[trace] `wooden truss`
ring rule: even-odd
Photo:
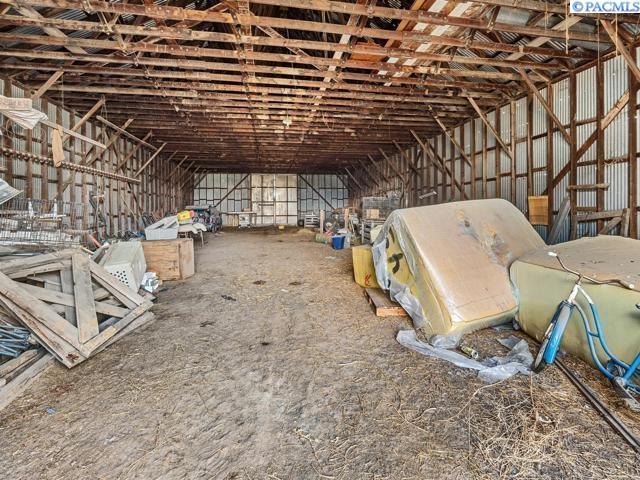
[[[184,0],[112,2],[105,0],[2,0],[6,6],[0,19],[0,70],[21,82],[38,97],[61,101],[84,114],[104,97],[109,115],[99,120],[115,134],[139,141],[154,151],[164,144],[164,151],[192,161],[191,172],[224,171],[342,171],[346,168],[359,168],[381,152],[402,150],[414,142],[413,131],[423,139],[448,131],[466,118],[512,99],[597,58],[598,45],[614,46],[626,56],[636,18],[625,15],[603,15],[597,19],[567,15],[563,6],[533,0],[515,2],[500,0],[461,3],[451,0],[437,10],[425,0],[360,0],[349,2],[326,0],[259,0],[231,2],[201,1],[194,7]],[[376,185],[384,176],[365,174],[359,181]],[[513,158],[508,139],[498,139],[504,152]],[[571,133],[550,116],[568,142]],[[506,9],[516,9],[524,20],[516,22]],[[142,139],[153,129],[153,144]]]

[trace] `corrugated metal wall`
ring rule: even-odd
[[[115,235],[126,230],[137,230],[139,217],[142,211],[161,215],[176,208],[176,204],[181,201],[180,184],[163,179],[171,166],[161,159],[166,158],[164,152],[140,174],[141,184],[130,184],[124,181],[107,178],[101,175],[81,173],[11,156],[4,156],[0,151],[0,163],[1,175],[14,187],[24,191],[24,195],[34,199],[52,199],[56,197],[61,181],[69,179],[71,183],[57,200],[72,203],[80,208],[87,205],[89,193],[104,194],[104,214],[107,219],[105,235]],[[0,114],[0,142],[7,148],[37,155],[50,156],[50,128],[39,124],[31,132],[12,122],[5,122],[5,118]],[[45,113],[50,121],[71,130],[85,112],[74,112],[43,98],[33,101],[33,107]],[[99,155],[92,167],[98,170],[115,173],[120,153],[132,151],[135,145],[134,141],[121,137],[103,155]],[[72,136],[65,144],[64,153],[66,162],[77,163],[84,161],[91,151],[91,145]],[[107,132],[100,122],[88,120],[77,133],[104,143],[112,131]],[[151,154],[150,150],[143,146],[118,173],[131,177]],[[24,98],[28,96],[19,85],[0,78],[0,94],[15,98]],[[82,223],[90,229],[94,223],[93,211],[87,207],[87,216]],[[183,170],[179,170],[176,178],[182,178]],[[108,118],[108,109],[101,114]]]
[[[276,175],[276,223],[292,224],[299,218],[303,218],[305,214],[318,213],[322,209],[329,213],[334,210],[348,206],[348,191],[346,185],[346,180],[343,176],[327,174],[304,174],[302,175]],[[194,203],[198,205],[214,204],[221,212],[239,212],[245,209],[257,210],[258,198],[268,198],[264,195],[269,189],[263,186],[265,178],[268,180],[273,178],[274,174],[243,174],[211,173],[206,175],[194,189]],[[265,218],[260,224],[273,224],[272,219]],[[286,179],[286,187],[282,182],[281,177]]]
[[[528,133],[527,97],[485,113],[491,125],[495,128],[499,117],[499,132],[505,144],[514,152],[515,163],[497,142],[491,131],[487,129],[485,146],[483,140],[484,125],[479,118],[472,119],[450,132],[458,142],[463,134],[465,154],[471,155],[471,131],[474,130],[476,163],[473,179],[468,166],[461,170],[465,160],[444,134],[428,140],[447,165],[451,160],[455,179],[463,186],[466,197],[471,198],[471,186],[474,182],[475,198],[487,198],[500,197],[511,201],[526,214],[528,194],[539,195],[545,191],[550,180],[549,175],[556,176],[570,161],[570,146],[557,128],[550,136],[547,129],[556,126],[548,123],[548,115],[541,103],[534,97],[532,103],[532,159],[528,158],[527,139]],[[604,131],[603,153],[604,182],[611,184],[604,194],[604,210],[617,210],[629,207],[628,110],[627,105]],[[576,133],[578,149],[595,130],[597,106],[596,66],[593,66],[576,74]],[[603,61],[604,88],[602,92],[605,115],[628,90],[628,70],[623,58],[619,56]],[[567,78],[552,84],[552,109],[568,132],[571,120],[570,103],[570,80]],[[579,160],[577,170],[577,185],[597,184],[597,141],[588,150]],[[432,178],[434,187],[438,193],[437,202],[461,199],[459,188],[452,189],[452,181],[432,166],[426,177]],[[559,182],[552,192],[550,200],[555,211],[567,194],[570,178],[567,173]],[[595,210],[596,206],[596,191],[582,191],[577,193],[577,208],[582,211]],[[579,223],[578,236],[593,235],[598,231],[596,223]],[[511,131],[510,109],[515,108],[515,136]],[[562,241],[569,240],[569,224],[562,233]],[[544,99],[549,99],[547,87],[539,91]],[[544,237],[547,232],[547,227],[536,227]],[[554,158],[547,159],[550,141]],[[515,137],[515,149],[511,144]],[[512,162],[516,169],[512,173]],[[529,176],[528,168],[533,167]],[[529,193],[529,180],[532,184]]]

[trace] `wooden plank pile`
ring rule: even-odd
[[[7,406],[14,400],[20,396],[39,374],[43,372],[55,362],[54,357],[49,353],[44,348],[25,350],[20,356],[12,359],[4,363],[0,364],[0,410]]]
[[[70,249],[59,252],[12,260],[0,264],[0,306],[8,316],[12,317],[31,330],[37,341],[69,369],[94,355],[132,330],[152,320],[154,316],[149,310],[152,305],[151,301],[134,292],[79,250]]]

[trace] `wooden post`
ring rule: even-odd
[[[471,170],[470,181],[471,179],[471,199],[477,199],[476,182],[476,138],[475,119],[471,118],[469,122],[470,124],[470,148]]]
[[[552,121],[547,114],[547,128],[546,137],[547,141],[546,148],[546,157],[547,183],[552,181],[554,175],[553,160],[553,155],[554,151],[553,146],[553,134]],[[553,214],[554,208],[553,193],[554,195],[553,187],[549,187],[549,183],[547,184],[548,191],[548,225],[553,225]],[[551,105],[553,105],[553,91],[552,86],[549,82],[547,85],[547,102]]]
[[[599,121],[596,124],[597,131],[596,162],[596,183],[605,183],[605,165],[604,161],[605,157],[604,142],[604,129]],[[602,61],[599,58],[596,67],[596,118],[599,119],[603,118],[604,112],[604,70]],[[601,212],[605,210],[604,199],[604,189],[598,189],[596,195],[597,211]],[[597,225],[598,232],[604,227],[604,220],[598,220]],[[576,206],[572,205],[572,213]]]
[[[486,199],[488,198],[487,185],[487,179],[488,157],[487,147],[488,139],[488,135],[486,123],[482,122],[482,184],[483,198]]]
[[[534,176],[533,172],[534,168],[533,132],[533,94],[529,94],[527,97],[526,107],[527,111],[527,134],[526,138],[527,146],[526,144],[527,158],[527,196],[534,196]]]
[[[496,140],[494,153],[495,167],[495,198],[502,198],[502,166],[501,151],[500,144],[504,147],[505,152],[508,152],[508,147],[501,141],[501,109],[497,107],[494,114],[495,118],[495,127],[492,128],[493,133]],[[491,123],[488,123],[487,127],[491,127]],[[487,118],[487,122],[489,122],[488,117]]]
[[[628,155],[628,170],[629,212],[630,217],[629,230],[629,236],[634,239],[638,238],[638,196],[637,192],[638,184],[638,158],[637,151],[638,147],[637,130],[637,97],[638,87],[640,82],[633,72],[629,69],[628,73],[629,93],[628,116],[628,130],[629,134]],[[636,50],[634,47],[631,52],[632,59],[634,64],[636,63]]]
[[[510,147],[512,152],[510,177],[511,183],[511,201],[515,206],[517,199],[517,183],[516,179],[517,165],[517,141],[516,108],[516,102],[511,100],[510,105]]]
[[[570,164],[570,185],[578,185],[577,148],[576,142],[577,134],[577,85],[575,72],[571,72],[569,79],[569,95],[570,131],[570,139],[569,143],[570,151],[570,156],[569,160]],[[577,215],[577,190],[572,189],[569,191],[571,206],[571,215]]]

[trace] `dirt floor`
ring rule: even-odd
[[[183,282],[167,282],[154,308],[158,319],[146,329],[132,333],[91,360],[71,370],[56,364],[38,379],[25,396],[0,413],[0,478],[22,479],[307,479],[640,478],[638,458],[554,366],[536,377],[519,376],[491,386],[481,382],[474,373],[417,354],[400,346],[393,338],[398,329],[411,327],[405,318],[376,318],[351,275],[350,251],[336,251],[312,241],[312,234],[303,231],[282,233],[272,231],[224,232],[196,250],[197,275]],[[471,335],[466,341],[482,351],[494,354],[507,353],[495,340],[514,333],[488,330]],[[609,390],[586,366],[570,362],[604,396]],[[616,408],[617,413],[631,426],[640,426],[640,418]]]

